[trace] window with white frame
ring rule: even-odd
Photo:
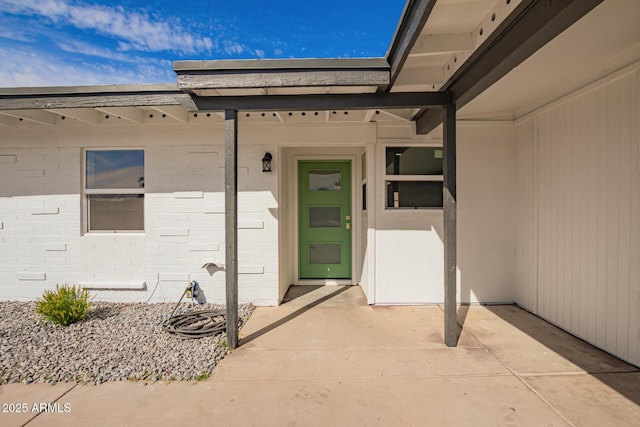
[[[84,200],[85,224],[85,232],[135,232],[144,231],[144,150],[138,149],[86,149],[85,154]]]
[[[394,209],[443,208],[443,153],[441,147],[391,146],[386,146],[386,169],[385,174],[386,196],[386,209]]]

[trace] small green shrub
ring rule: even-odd
[[[52,322],[64,326],[77,322],[85,317],[91,304],[89,300],[90,296],[88,291],[78,286],[69,286],[66,284],[61,287],[56,284],[56,291],[45,291],[42,298],[37,301],[36,306],[36,312]]]
[[[206,372],[202,372],[194,378],[196,382],[197,381],[203,381],[209,378],[210,377],[210,373]]]

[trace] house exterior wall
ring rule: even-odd
[[[0,299],[34,300],[57,284],[79,284],[101,289],[91,291],[99,300],[147,302],[176,301],[190,280],[198,280],[209,302],[224,303],[224,269],[202,269],[205,261],[224,265],[224,147],[222,122],[175,125],[26,126],[2,128],[0,142]],[[239,300],[262,305],[276,305],[281,301],[289,285],[296,282],[296,158],[347,158],[353,161],[353,284],[360,284],[370,304],[439,303],[443,298],[442,210],[389,211],[384,208],[384,150],[387,145],[442,145],[441,137],[417,136],[411,124],[341,123],[308,123],[256,124],[240,121],[239,135]],[[515,215],[513,210],[514,168],[513,127],[501,125],[459,126],[458,248],[461,301],[513,302]],[[89,148],[141,148],[145,150],[145,233],[84,233],[82,207],[83,150]],[[263,173],[260,160],[266,151],[273,153],[273,173]],[[362,169],[366,169],[367,211],[362,212]],[[137,290],[106,290],[123,285]]]
[[[190,280],[198,280],[209,302],[225,303],[224,269],[203,269],[200,265],[209,261],[224,265],[224,137],[222,123],[212,117],[208,123],[169,125],[31,126],[3,127],[0,138],[0,299],[32,300],[41,296],[43,291],[65,283],[101,288],[125,287],[144,288],[135,290],[90,290],[97,299],[146,302],[177,301]],[[369,141],[375,141],[375,123],[321,124],[307,123],[265,124],[243,123],[241,117],[239,129],[239,301],[273,306],[280,302],[290,283],[294,283],[294,197],[292,183],[295,178],[293,154],[327,156],[342,152],[357,157]],[[145,150],[145,233],[83,233],[82,198],[83,150],[87,148],[141,148]],[[263,173],[261,159],[266,151],[274,153],[273,173]]]
[[[597,82],[582,90],[528,116],[517,124],[518,208],[517,273],[516,302],[535,313],[595,345],[636,365],[640,363],[640,71],[637,67]]]
[[[459,123],[457,140],[458,184],[458,295],[461,302],[513,302],[515,226],[515,165],[514,130],[510,123]],[[442,145],[442,139],[435,134],[430,136],[416,136],[411,129],[390,127],[380,129],[375,151],[375,203],[370,207],[375,209],[375,250],[371,254],[375,271],[375,303],[381,304],[442,303],[444,298],[443,222],[441,209],[399,210],[385,209],[385,190],[384,175],[385,147],[391,145]]]
[[[198,280],[209,302],[224,302],[224,271],[206,271],[200,267],[206,260],[224,264],[224,150],[222,125],[215,124],[206,126],[133,126],[4,128],[0,141],[0,266],[0,299],[32,300],[57,284],[85,284],[98,287],[129,285],[135,288],[146,282],[146,291],[90,291],[99,299],[122,301],[177,301],[189,280]],[[278,191],[277,175],[262,173],[260,160],[266,151],[273,151],[277,147],[250,139],[242,148],[239,155],[239,300],[262,304],[276,304],[278,300],[278,222],[271,210],[277,209]],[[145,233],[82,233],[81,193],[83,148],[105,148],[128,147],[145,149]]]

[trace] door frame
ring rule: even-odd
[[[293,221],[291,222],[293,239],[293,249],[294,285],[354,285],[357,277],[356,264],[356,258],[359,239],[360,215],[356,215],[360,207],[356,204],[357,198],[357,187],[354,177],[360,169],[358,163],[356,155],[293,155],[293,164],[294,174],[293,181]],[[300,279],[299,274],[299,195],[298,191],[299,175],[299,161],[342,161],[350,163],[351,183],[351,228],[352,232],[351,239],[351,279]]]

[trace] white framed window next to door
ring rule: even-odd
[[[83,195],[84,231],[88,233],[97,232],[109,233],[122,232],[144,232],[144,149],[86,149],[84,154],[83,171],[84,178]]]
[[[385,151],[385,187],[386,191],[385,204],[385,209],[389,210],[402,209],[441,209],[443,205],[443,152],[441,147],[407,146],[386,146]]]

